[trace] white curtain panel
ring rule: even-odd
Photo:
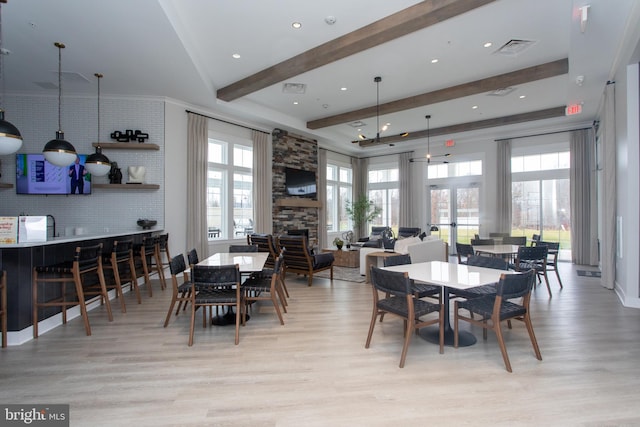
[[[353,192],[351,202],[352,202],[363,194],[367,196],[367,185],[368,163],[368,159],[364,158],[365,159],[352,158],[353,181],[352,188]],[[353,230],[356,238],[356,239],[368,236],[367,228],[367,224],[362,224],[359,228]]]
[[[510,233],[512,224],[512,187],[511,164],[511,140],[499,140],[497,143],[497,190],[496,198],[497,208],[497,214],[495,227],[497,232]]]
[[[188,250],[195,248],[201,260],[208,257],[208,237],[206,196],[207,192],[208,148],[208,119],[201,115],[188,112],[187,156],[187,242]]]
[[[261,131],[252,130],[253,152],[253,189],[254,232],[272,234],[273,226],[272,193],[272,140],[271,135]]]
[[[602,226],[601,235],[602,239],[601,246],[601,285],[608,289],[613,289],[615,285],[616,241],[616,145],[615,122],[615,86],[612,82],[606,86],[605,93],[604,110],[601,118],[602,134],[602,148],[603,158],[602,165],[604,182],[602,188],[607,189],[602,196]]]
[[[571,236],[572,262],[581,265],[597,265],[597,212],[594,177],[595,173],[595,139],[593,129],[574,130],[570,134],[570,202],[572,231]]]

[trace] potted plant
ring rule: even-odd
[[[366,195],[363,194],[354,201],[353,202],[347,201],[345,208],[347,214],[352,221],[355,230],[361,232],[361,226],[371,221],[382,212],[381,208],[375,205],[373,201],[368,199]]]
[[[344,244],[344,241],[338,237],[337,237],[333,240],[333,244],[338,248],[336,249],[341,250]]]

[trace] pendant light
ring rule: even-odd
[[[102,154],[102,148],[99,143],[100,139],[100,79],[104,76],[98,72],[94,74],[98,81],[98,94],[97,111],[98,115],[97,126],[97,144],[98,144],[94,153],[88,156],[85,162],[85,167],[90,174],[97,176],[103,176],[108,174],[111,168],[110,160],[106,156]]]
[[[44,156],[48,162],[56,166],[65,167],[73,163],[78,155],[73,145],[64,139],[64,133],[61,128],[61,109],[62,87],[61,50],[66,47],[63,43],[55,42],[54,44],[58,49],[58,87],[59,91],[58,98],[58,131],[56,131],[56,138],[49,141],[44,147],[43,152]]]
[[[0,155],[6,155],[14,153],[21,148],[23,140],[19,130],[11,123],[4,119],[4,113],[2,100],[0,97]],[[0,78],[2,86],[2,95],[4,95],[4,64],[3,57],[10,52],[8,52],[2,48],[3,37],[2,32],[1,4],[0,7]]]
[[[450,153],[445,154],[441,155],[432,156],[430,150],[430,121],[431,115],[426,115],[425,117],[427,121],[427,155],[423,158],[413,158],[408,161],[413,162],[421,162],[419,161],[430,163],[432,162],[432,157],[446,157],[450,156]],[[447,161],[440,161],[445,164],[450,163]]]

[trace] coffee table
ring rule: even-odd
[[[324,252],[330,252],[334,254],[334,266],[348,267],[355,268],[360,268],[359,253],[359,248],[352,248],[348,249],[344,248],[340,250],[336,248],[326,248],[321,250]]]

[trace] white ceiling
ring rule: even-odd
[[[67,46],[62,52],[63,71],[86,77],[63,82],[64,94],[96,94],[97,82],[93,74],[100,71],[103,95],[164,96],[188,103],[206,113],[224,116],[268,130],[277,127],[314,137],[325,148],[360,156],[376,155],[382,152],[400,152],[424,146],[424,140],[406,141],[391,147],[361,148],[352,142],[360,132],[371,138],[376,135],[376,117],[363,118],[362,132],[346,123],[312,131],[306,127],[306,122],[377,104],[374,76],[381,76],[380,103],[384,103],[565,58],[569,59],[569,74],[519,85],[506,97],[489,96],[485,93],[381,116],[378,121],[392,125],[382,136],[426,129],[425,114],[433,115],[429,125],[434,128],[501,117],[582,102],[583,114],[448,136],[462,142],[482,136],[489,138],[519,136],[544,130],[562,130],[584,126],[594,120],[603,89],[617,60],[622,39],[638,25],[640,2],[631,0],[498,0],[461,15],[286,80],[227,103],[216,98],[216,90],[419,2],[412,0],[211,0],[11,0],[2,6],[3,47],[12,52],[4,58],[5,92],[57,94],[58,49],[52,44],[58,40]],[[513,38],[535,41],[530,48],[516,56],[497,55],[493,52]],[[306,84],[306,93],[299,95],[283,93],[284,82]],[[586,30],[580,31],[579,7],[590,4]],[[445,137],[430,140],[432,148],[443,142]],[[584,76],[582,87],[574,83],[578,75]],[[333,26],[325,22],[326,16],[336,17]],[[294,20],[302,23],[302,29],[292,29]],[[489,48],[482,47],[487,40],[494,44]],[[234,53],[240,53],[241,59],[232,59]]]

